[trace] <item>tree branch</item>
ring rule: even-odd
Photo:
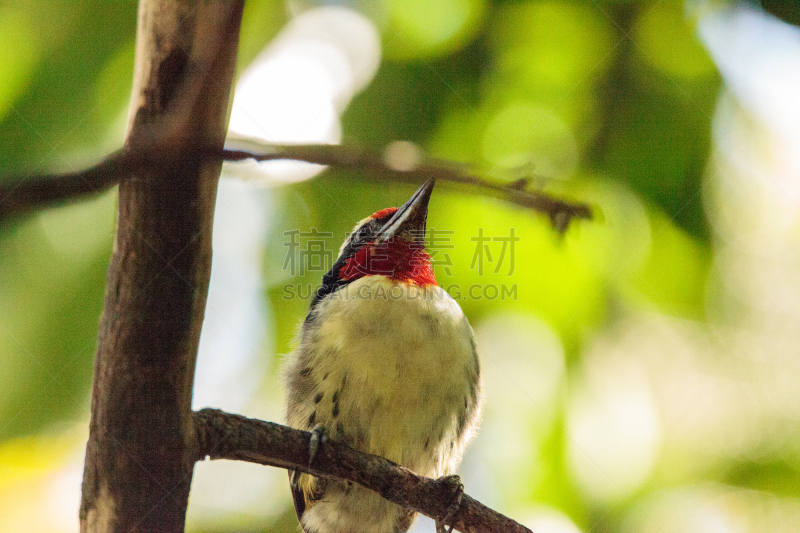
[[[437,160],[422,161],[418,153],[405,160],[392,157],[388,150],[382,153],[339,145],[272,145],[260,144],[257,150],[223,150],[224,161],[238,161],[250,159],[265,161],[287,159],[307,162],[364,172],[366,176],[377,179],[416,183],[420,183],[429,178],[478,188],[489,194],[525,208],[532,209],[548,216],[554,228],[563,233],[573,218],[590,220],[593,216],[588,204],[567,202],[540,192],[527,191],[528,180],[524,178],[511,183],[492,180],[464,172],[463,165]]]
[[[14,215],[23,214],[37,208],[59,203],[65,200],[83,198],[106,190],[117,183],[120,176],[129,174],[135,170],[135,161],[121,150],[112,154],[99,164],[84,170],[57,175],[37,176],[8,180],[0,185],[0,220]]]
[[[445,516],[452,491],[436,480],[426,478],[383,458],[358,451],[340,443],[329,441],[320,445],[313,464],[309,465],[310,433],[273,423],[248,418],[214,409],[203,409],[194,413],[195,432],[197,436],[196,459],[231,459],[290,469],[295,469],[318,476],[329,477],[352,481],[376,492],[386,499],[435,519]],[[456,529],[465,533],[532,533],[529,529],[464,494],[461,505],[451,522]]]
[[[357,171],[372,179],[417,183],[433,177],[440,181],[468,186],[527,209],[531,209],[548,216],[554,228],[563,233],[573,219],[592,219],[591,208],[586,204],[561,200],[541,192],[527,191],[527,180],[523,179],[510,183],[484,178],[465,172],[462,166],[449,162],[432,160],[410,166],[397,166],[382,153],[339,145],[258,145],[258,149],[252,151],[205,148],[180,147],[161,142],[148,144],[114,153],[104,162],[83,172],[18,179],[0,187],[0,219],[52,203],[81,197],[102,191],[145,166],[179,165],[199,159],[234,162],[252,159],[257,161],[284,160],[296,160]]]
[[[113,254],[107,277],[105,302],[99,332],[92,396],[90,430],[86,450],[80,514],[81,532],[142,531],[183,532],[194,461],[195,438],[191,406],[195,361],[210,277],[212,221],[221,162],[198,159],[182,164],[153,165],[146,151],[158,148],[154,131],[177,146],[207,145],[223,149],[243,1],[205,2],[166,0],[143,0],[140,5],[131,123],[125,149],[86,173],[73,174],[73,189],[57,187],[67,178],[40,184],[29,181],[17,185],[16,193],[36,186],[49,201],[64,192],[94,192],[120,179],[119,216]],[[26,205],[37,205],[30,197]]]

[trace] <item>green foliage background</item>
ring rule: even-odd
[[[484,431],[490,433],[475,452],[494,472],[485,488],[466,488],[520,520],[542,506],[561,513],[584,531],[650,530],[662,515],[680,515],[685,502],[717,498],[730,517],[746,517],[757,501],[799,506],[797,423],[793,415],[754,399],[736,434],[741,441],[758,432],[751,445],[686,444],[687,429],[675,429],[661,398],[703,399],[703,381],[693,389],[686,382],[704,372],[718,380],[743,380],[742,354],[723,348],[736,343],[737,315],[761,312],[745,303],[732,311],[717,297],[725,283],[713,266],[728,249],[715,237],[710,206],[721,200],[706,190],[713,153],[712,120],[724,87],[716,67],[696,37],[695,22],[681,1],[610,1],[389,0],[349,3],[374,19],[381,32],[384,57],[374,81],[352,101],[342,118],[344,143],[380,148],[397,139],[415,142],[435,157],[460,162],[479,172],[513,182],[526,167],[540,177],[534,183],[551,193],[589,202],[602,214],[598,221],[579,223],[558,239],[543,217],[454,187],[438,187],[429,226],[455,230],[447,251],[452,267],[435,267],[440,286],[516,286],[516,299],[464,299],[459,302],[480,335],[509,320],[507,351],[532,323],[563,352],[563,371],[541,411],[502,412],[489,394]],[[0,514],[38,531],[35,520],[20,520],[17,507],[33,499],[50,475],[80,454],[88,405],[97,324],[113,234],[114,191],[92,200],[0,222],[0,494]],[[136,6],[133,2],[32,2],[5,2],[0,11],[0,176],[79,168],[122,144],[134,57]],[[285,284],[318,283],[318,272],[294,277],[283,270],[285,231],[315,227],[341,235],[367,214],[405,199],[413,187],[377,185],[359,176],[329,171],[316,179],[272,190],[274,217],[264,255],[264,296],[269,305],[269,354],[287,353],[309,302],[281,298]],[[592,398],[595,365],[616,391],[615,378],[629,366],[594,356],[603,343],[616,345],[625,358],[646,369],[635,381],[651,388],[661,444],[644,479],[606,494],[576,473],[575,448],[581,446],[572,413],[585,397]],[[249,1],[246,9],[239,66],[243,70],[286,20],[286,7],[278,2]],[[511,227],[520,238],[512,267],[474,269],[475,235],[507,236]],[[295,530],[288,507],[279,515],[238,514],[192,524],[198,530],[262,530],[266,523]],[[514,469],[490,456],[513,425],[521,454]],[[694,354],[667,386],[652,375],[673,352],[680,360]],[[527,362],[493,351],[487,367],[525,369]],[[262,394],[275,398],[278,358],[273,356]],[[748,385],[755,397],[770,387],[769,376]],[[792,11],[778,13],[791,22]]]

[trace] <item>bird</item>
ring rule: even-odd
[[[319,438],[333,440],[367,453],[378,455],[423,475],[445,481],[453,490],[453,501],[445,518],[437,522],[437,531],[444,531],[444,522],[456,512],[464,488],[455,472],[467,445],[476,433],[483,402],[479,357],[473,330],[457,302],[436,282],[431,258],[424,245],[428,206],[435,181],[430,178],[402,207],[381,209],[358,223],[339,249],[339,255],[316,292],[299,333],[298,346],[286,359],[282,373],[286,391],[286,417],[288,426],[312,432],[312,461]],[[351,482],[318,477],[290,470],[290,485],[297,516],[305,533],[405,533],[417,514],[382,498],[378,494]]]

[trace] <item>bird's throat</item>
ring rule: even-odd
[[[383,243],[369,243],[360,248],[352,257],[348,258],[344,265],[339,272],[339,278],[346,280],[353,280],[372,275],[382,275],[398,281],[415,284],[420,286],[437,285],[434,275],[430,256],[425,250],[421,243],[399,239]]]

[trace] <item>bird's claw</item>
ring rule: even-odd
[[[462,499],[464,492],[464,486],[458,475],[450,475],[438,478],[438,482],[446,485],[452,492],[452,498],[444,515],[438,520],[436,520],[436,529],[437,533],[452,533],[454,525],[450,525],[448,530],[445,524],[451,521],[460,508]]]
[[[324,426],[318,423],[311,431],[311,435],[309,447],[309,459],[308,466],[310,467],[318,451],[320,444],[327,442],[327,434]]]

